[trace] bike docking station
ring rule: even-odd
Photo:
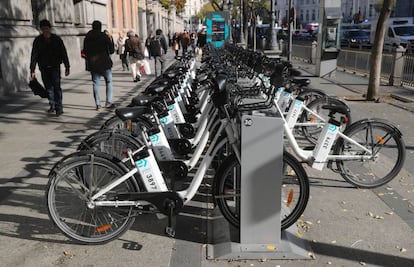
[[[281,232],[281,180],[276,177],[282,177],[283,159],[283,139],[284,135],[283,120],[277,117],[274,111],[265,113],[255,111],[253,115],[243,114],[241,118],[241,169],[240,226],[239,230],[229,224],[221,215],[220,211],[216,208],[213,217],[208,220],[207,230],[208,236],[207,259],[225,260],[284,259],[311,259],[309,255],[309,245],[297,236],[298,229],[296,224]]]

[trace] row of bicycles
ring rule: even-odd
[[[296,222],[306,208],[309,196],[309,181],[304,165],[320,170],[328,168],[341,174],[346,181],[358,187],[371,188],[385,184],[394,178],[402,168],[405,160],[405,147],[401,132],[390,122],[380,119],[364,119],[352,123],[350,109],[343,101],[329,96],[320,90],[310,88],[309,80],[292,78],[297,73],[289,62],[268,58],[260,54],[230,44],[220,49],[206,46],[200,64],[191,54],[177,61],[139,95],[133,98],[128,106],[116,109],[114,116],[105,122],[100,130],[86,137],[79,145],[77,151],[61,159],[50,171],[46,195],[49,217],[64,234],[75,241],[85,244],[96,244],[105,243],[117,238],[131,227],[135,219],[149,213],[162,213],[168,217],[166,235],[175,236],[175,217],[196,195],[208,170],[214,169],[212,192],[215,202],[228,222],[236,227],[240,227],[241,169],[240,163],[243,152],[240,145],[241,115],[257,113],[280,117],[283,122],[285,138],[282,177],[274,177],[281,180],[281,229],[286,229]],[[306,147],[299,140],[304,138],[308,141]]]

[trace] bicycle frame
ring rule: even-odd
[[[312,162],[314,157],[314,150],[304,150],[300,148],[298,144],[291,128],[289,127],[287,122],[276,101],[275,106],[280,114],[283,121],[284,129],[287,139],[292,148],[295,153],[300,159],[305,161]],[[343,134],[342,132],[338,132],[335,142],[340,137],[364,150],[368,154],[364,155],[335,155],[329,154],[326,161],[335,160],[366,160],[372,158],[372,151],[365,147],[360,144],[356,141]],[[324,122],[326,121],[321,117],[312,111],[308,110]],[[326,122],[324,127],[328,127],[328,123],[327,125]]]
[[[213,123],[212,127],[205,131],[204,139],[208,141],[210,138],[212,132],[218,127],[218,129],[211,142],[209,147],[194,176],[188,188],[177,193],[182,199],[185,205],[193,198],[201,184],[205,174],[218,151],[228,143],[232,146],[233,151],[240,161],[240,153],[238,144],[233,131],[235,128],[232,121],[227,117]],[[139,163],[133,159],[134,155],[144,150],[146,148],[144,147],[134,152],[128,151],[128,158],[134,166],[134,168],[124,175],[120,177],[94,194],[88,202],[88,205],[95,206],[139,206],[143,204],[141,201],[110,201],[96,200],[100,197],[128,179],[132,178],[135,174],[139,172]],[[151,173],[151,179],[158,180],[165,183],[165,181],[160,172],[159,169],[155,168],[154,173]],[[168,189],[160,187],[155,189],[151,188],[146,188],[148,192],[166,192]],[[151,149],[148,149],[149,154],[146,159],[156,162]],[[219,141],[219,139],[222,133],[226,133],[226,137]],[[145,179],[142,175],[141,173],[141,178]]]

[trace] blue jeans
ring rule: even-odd
[[[91,72],[91,73],[93,84],[94,97],[96,106],[101,106],[100,93],[100,88],[99,90],[101,77],[103,77],[105,81],[106,85],[106,104],[111,104],[112,102],[113,89],[112,86],[112,73],[111,69],[106,69],[103,73]]]
[[[46,90],[47,90],[48,94],[50,109],[55,110],[59,110],[60,112],[63,108],[62,103],[62,95],[61,82],[60,67],[56,67],[54,68],[49,68],[41,69],[41,74],[42,80]]]

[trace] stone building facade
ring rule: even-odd
[[[72,73],[85,70],[84,60],[80,56],[84,37],[91,28],[93,20],[101,20],[104,29],[112,31],[115,41],[120,31],[135,30],[144,40],[150,31],[160,28],[166,33],[170,31],[181,31],[183,27],[182,18],[176,16],[174,7],[170,13],[156,1],[146,0],[1,0],[0,5],[0,97],[7,95],[12,95],[21,91],[30,90],[27,85],[29,78],[30,55],[34,38],[40,34],[38,24],[40,20],[47,19],[52,23],[53,32],[61,36],[67,49],[70,61]]]

